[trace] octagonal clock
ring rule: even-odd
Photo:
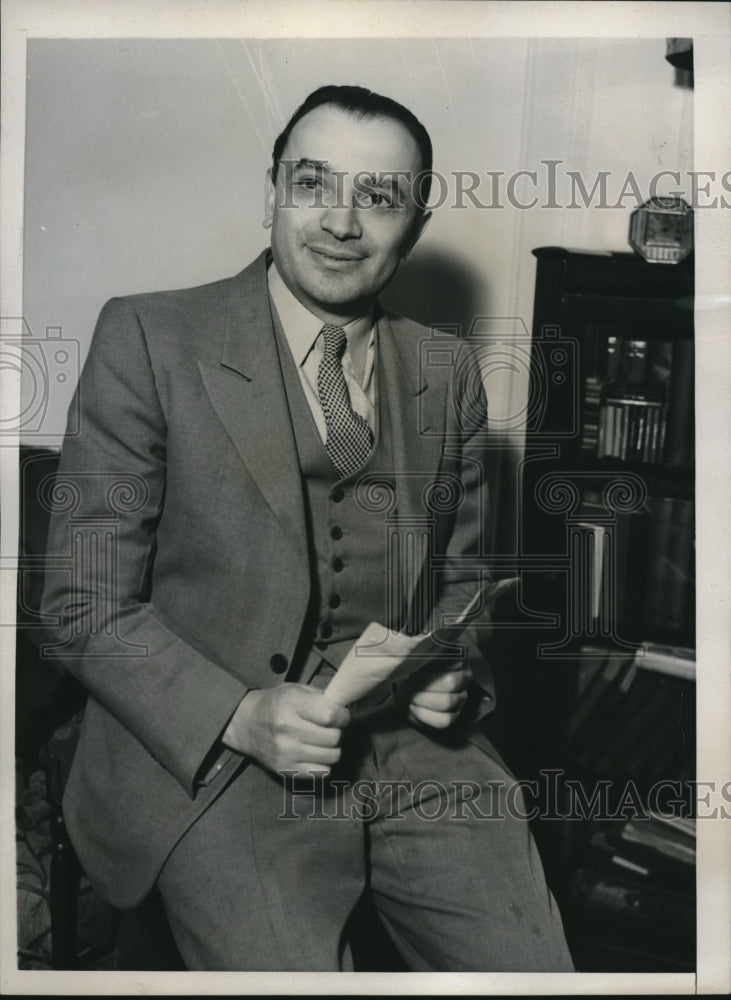
[[[675,264],[688,256],[693,251],[693,212],[689,205],[680,197],[656,197],[648,200],[631,214],[630,224],[629,241],[634,250],[648,262]]]

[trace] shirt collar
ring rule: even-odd
[[[269,293],[294,359],[298,367],[302,366],[310,353],[324,324],[322,320],[309,311],[292,293],[286,285],[273,261],[268,270],[268,281]],[[355,370],[362,374],[366,365],[366,354],[373,341],[373,308],[343,327]]]

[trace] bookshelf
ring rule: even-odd
[[[508,682],[514,713],[510,759],[519,777],[536,783],[539,814],[533,826],[553,890],[559,900],[577,967],[582,971],[690,971],[694,968],[695,938],[693,781],[695,762],[694,342],[692,258],[678,265],[649,264],[632,253],[582,252],[547,246],[533,251],[537,259],[526,448],[522,470],[519,557],[522,563],[519,652]]]

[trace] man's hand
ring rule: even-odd
[[[433,728],[442,729],[449,727],[455,722],[467,699],[467,690],[471,677],[471,672],[464,660],[446,662],[441,660],[436,663],[422,668],[404,682],[401,688],[400,698],[407,704],[410,718],[414,721]]]
[[[326,776],[340,757],[340,742],[342,731],[350,722],[350,714],[347,709],[330,700],[318,690],[304,685],[288,683],[270,689],[249,691],[240,703],[222,737],[223,742],[226,746],[254,759],[272,772],[289,771]]]

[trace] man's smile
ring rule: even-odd
[[[340,267],[356,263],[364,259],[364,255],[359,255],[340,250],[328,249],[323,248],[306,243],[307,248],[316,258],[327,266]]]

